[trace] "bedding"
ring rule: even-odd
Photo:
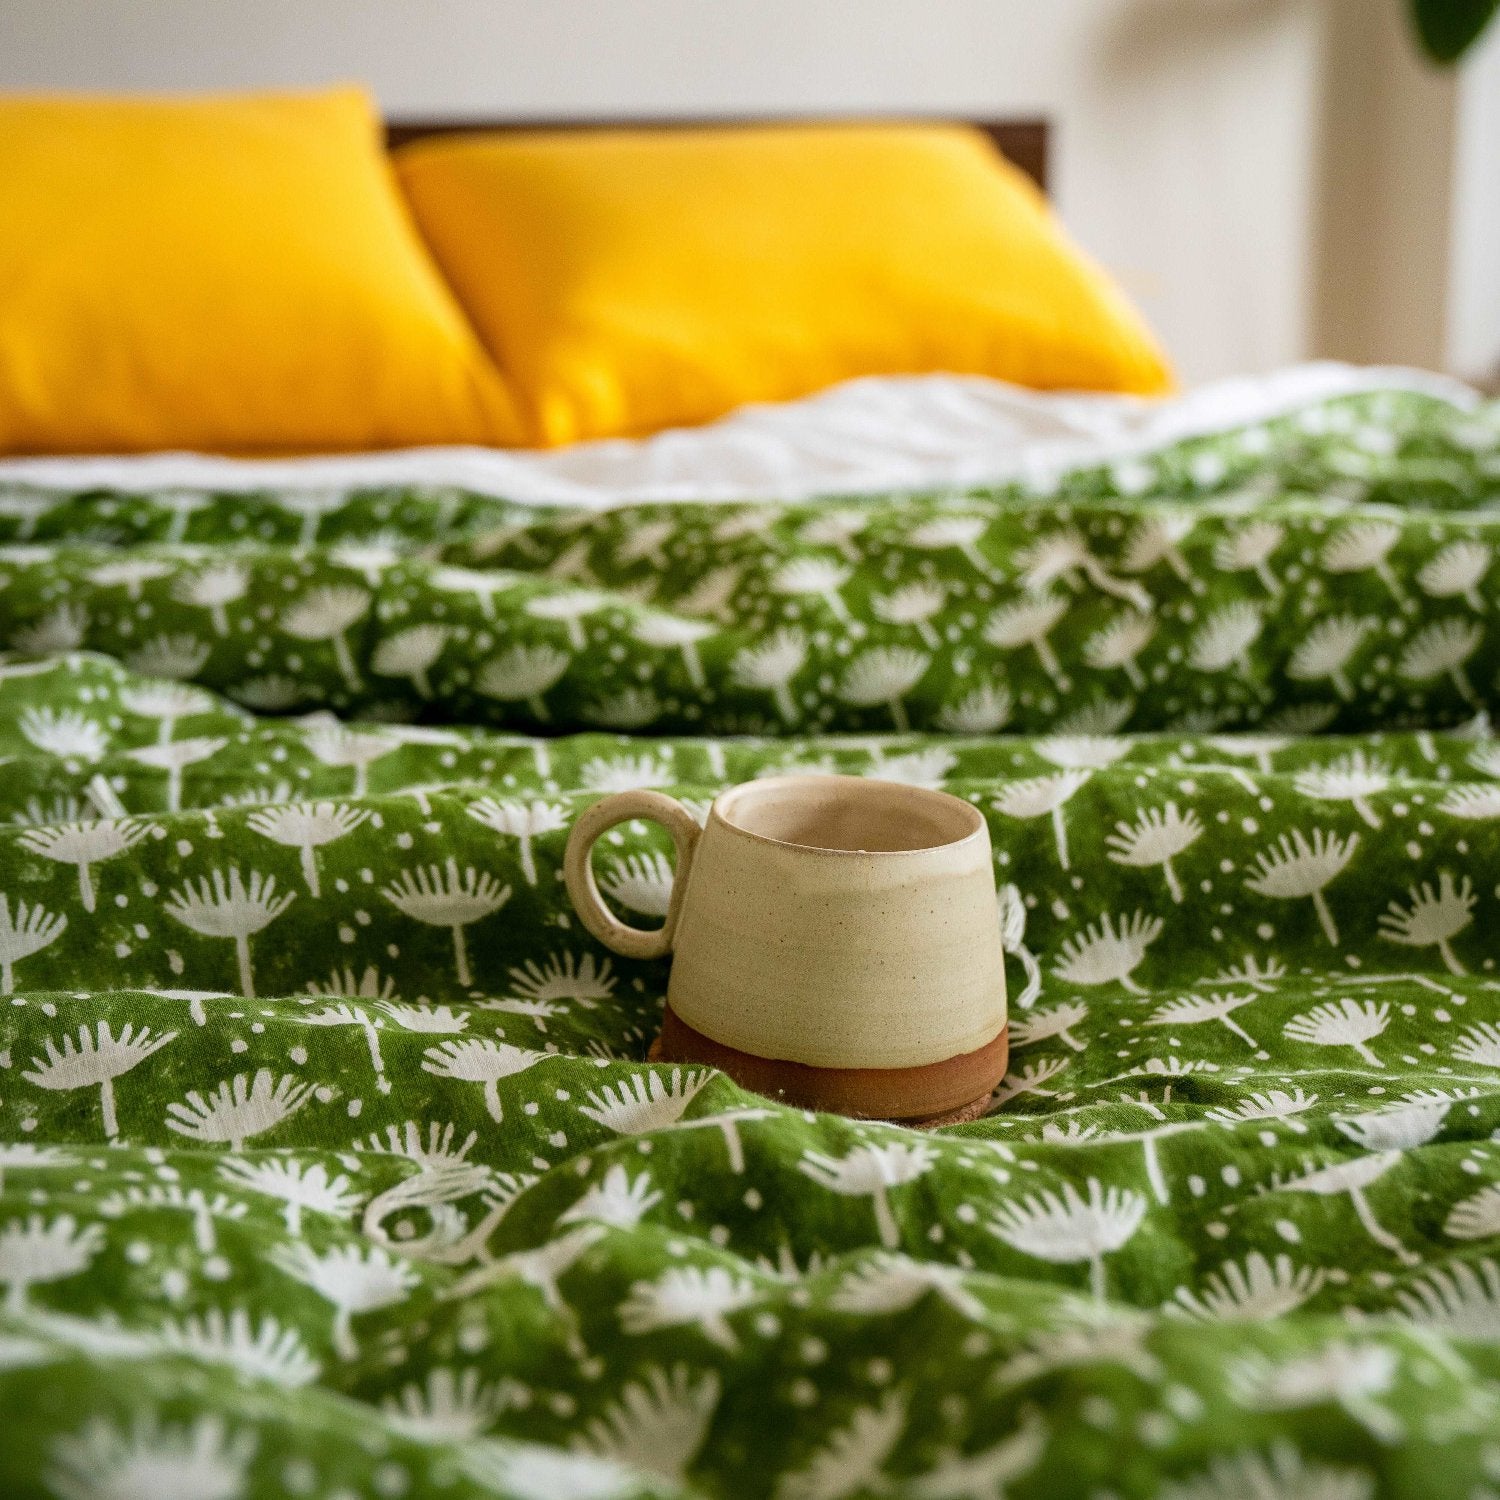
[[[0,96],[0,453],[105,452],[177,448],[266,453],[367,448],[437,442],[516,442],[519,436],[509,394],[418,238],[390,171],[373,102],[363,90],[345,87],[311,92],[173,98],[48,95]]]
[[[444,482],[111,485],[12,468],[0,501],[0,992],[0,1492],[17,1496],[564,1496],[1261,1497],[1486,1496],[1500,1473],[1500,1003],[1493,932],[1500,880],[1500,747],[1490,734],[1500,660],[1494,584],[1500,409],[1394,380],[1266,407],[1253,419],[987,482],[814,498],[558,506]],[[559,874],[570,819],[604,791],[652,784],[704,807],[720,786],[783,769],[852,771],[945,787],[982,808],[995,844],[1012,1005],[1013,1065],[984,1120],[931,1134],[783,1109],[704,1069],[646,1064],[666,969],[607,956],[576,925]],[[638,921],[665,910],[668,846],[646,826],[617,829],[599,867],[605,891]]]
[[[855,376],[946,370],[997,377],[1030,387],[1158,394],[1172,384],[1164,355],[1116,283],[1072,244],[1032,181],[998,154],[981,131],[947,124],[840,124],[473,135],[422,140],[395,153],[396,170],[421,232],[514,394],[528,443],[545,446],[646,433],[708,421],[751,401],[788,400]]]

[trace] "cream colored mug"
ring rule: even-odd
[[[607,797],[578,817],[564,857],[567,888],[581,921],[596,938],[630,959],[673,956],[659,1058],[719,1065],[744,1086],[797,1105],[874,1118],[924,1120],[977,1112],[1006,1071],[1005,981],[990,840],[982,814],[958,797],[901,784],[845,776],[788,776],[752,781],[716,798],[702,830],[687,809],[663,793],[640,789]],[[610,827],[634,819],[654,820],[669,830],[677,850],[676,875],[664,924],[657,931],[634,928],[617,919],[602,902],[592,868],[592,846]]]

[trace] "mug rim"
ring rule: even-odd
[[[838,858],[902,858],[959,849],[988,835],[988,826],[980,809],[965,799],[943,791],[885,779],[842,774],[826,775],[792,773],[748,781],[722,791],[711,804],[709,817],[733,834],[771,847]],[[742,797],[780,787],[805,786],[825,787],[839,784],[850,790],[859,788],[858,796],[871,789],[884,794],[895,792],[910,801],[939,802],[961,813],[971,825],[966,833],[954,838],[910,848],[869,850],[835,848],[787,840],[760,833],[732,820],[732,804]]]

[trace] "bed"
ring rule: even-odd
[[[179,455],[0,462],[0,1411],[0,1492],[16,1496],[854,1497],[1356,1497],[1491,1494],[1500,1446],[1499,1012],[1492,933],[1500,881],[1500,748],[1489,731],[1500,661],[1493,580],[1500,408],[1434,376],[1317,366],[1163,402],[1034,395],[978,379],[869,380],[690,433],[534,455],[460,451],[252,463]],[[609,956],[578,927],[561,884],[562,849],[576,812],[609,790],[661,786],[701,811],[724,785],[786,770],[854,772],[949,789],[983,810],[995,844],[1011,1003],[1012,1068],[982,1121],[929,1133],[784,1109],[705,1069],[648,1064],[666,971]],[[601,856],[603,888],[638,921],[666,910],[669,846],[633,824]]]

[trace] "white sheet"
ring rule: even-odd
[[[782,499],[886,489],[982,483],[1020,476],[1037,478],[1148,449],[1166,441],[1266,419],[1334,395],[1394,385],[1469,405],[1479,399],[1467,387],[1443,377],[1406,369],[1366,369],[1323,363],[1212,385],[1164,402],[1114,396],[1041,394],[987,379],[946,375],[867,378],[847,383],[800,402],[746,407],[711,426],[665,432],[645,440],[599,442],[539,453],[450,447],[295,460],[237,460],[190,454],[0,460],[0,481],[72,488],[95,486],[132,490],[211,487],[216,489],[315,488],[408,483],[457,486],[525,501],[597,508],[639,501]]]

